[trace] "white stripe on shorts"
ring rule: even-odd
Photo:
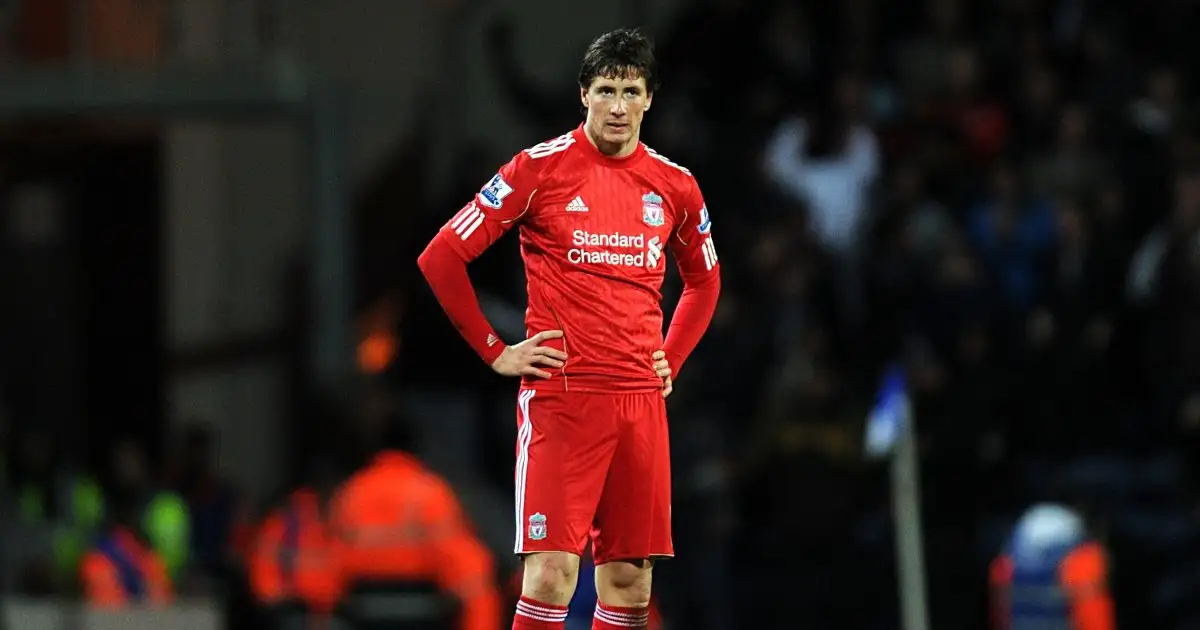
[[[515,532],[514,553],[519,554],[523,552],[524,531],[524,507],[530,443],[532,438],[532,425],[529,410],[529,404],[536,392],[532,390],[525,390],[519,393],[518,404],[521,421],[517,434],[518,448],[516,460],[514,483],[515,521]]]

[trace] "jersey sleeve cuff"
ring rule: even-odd
[[[685,360],[685,356],[669,349],[664,349],[665,356],[671,369],[671,376],[673,379],[677,377]]]
[[[480,356],[488,366],[492,366],[495,362],[503,353],[507,346],[503,341],[499,341],[490,346],[484,345],[480,351]]]

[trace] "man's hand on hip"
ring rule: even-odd
[[[662,394],[665,399],[673,392],[672,371],[664,351],[660,350],[652,353],[653,366],[658,376],[663,379],[663,383]]]
[[[506,347],[502,354],[493,362],[492,367],[496,373],[506,376],[533,376],[546,379],[551,377],[550,373],[538,367],[538,365],[561,368],[567,358],[566,352],[540,345],[545,341],[563,337],[562,330],[550,330],[540,332],[526,340],[514,345]]]

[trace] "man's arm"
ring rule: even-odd
[[[720,291],[720,270],[711,232],[711,220],[698,186],[692,181],[676,230],[669,243],[684,283],[684,289],[670,324],[664,345],[664,350],[673,374],[677,375],[683,364],[702,338],[716,309]]]
[[[443,233],[438,233],[418,258],[418,263],[432,291],[450,320],[460,334],[483,360],[490,365],[499,357],[505,347],[483,313],[468,273],[466,262],[460,259]]]
[[[456,329],[487,364],[492,365],[500,356],[506,347],[484,315],[467,271],[467,264],[476,258],[515,225],[525,213],[530,199],[537,186],[537,171],[532,159],[524,152],[518,154],[495,175],[465,207],[443,226],[418,259],[418,263],[432,291]]]

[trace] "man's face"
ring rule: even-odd
[[[614,147],[623,148],[638,137],[644,112],[649,109],[653,97],[648,92],[645,79],[639,75],[618,77],[596,77],[586,91],[581,88],[581,100],[587,111],[587,128],[602,150]]]

